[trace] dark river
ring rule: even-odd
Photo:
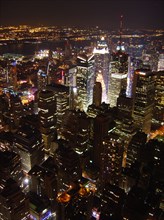
[[[47,42],[37,43],[10,43],[6,45],[0,45],[0,55],[1,55],[8,53],[17,54],[28,55],[32,55],[36,53],[34,52],[42,49],[47,49],[56,50],[56,48],[60,48],[64,49],[66,42],[67,41],[59,41],[57,42]],[[86,46],[90,46],[91,42],[91,41],[87,40],[89,41],[71,41],[70,43],[72,47],[78,48]]]

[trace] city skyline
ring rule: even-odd
[[[68,25],[72,26],[76,25],[81,26],[99,26],[103,28],[112,29],[119,29],[119,21],[120,15],[124,16],[124,28],[141,29],[139,28],[162,29],[164,26],[164,17],[163,10],[164,4],[162,0],[146,0],[142,1],[132,0],[134,1],[127,0],[123,1],[119,0],[113,1],[115,0],[106,1],[108,0],[95,0],[97,1],[89,0],[90,1],[82,0],[77,1],[73,0],[68,1],[64,0],[59,1],[47,0],[48,1],[42,0],[29,1],[21,0],[15,0],[11,1],[7,0],[0,0],[0,25],[19,25],[23,24],[36,25]]]

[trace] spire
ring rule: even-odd
[[[123,15],[121,15],[120,18],[120,40],[119,45],[121,51],[122,49],[122,39],[123,25]]]

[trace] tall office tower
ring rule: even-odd
[[[160,54],[159,57],[158,63],[158,67],[157,71],[164,71],[164,53],[162,54]]]
[[[47,79],[48,81],[47,76],[46,72],[42,71],[44,70],[39,70],[37,74],[37,86],[39,91],[45,89],[47,84]]]
[[[93,53],[95,57],[95,65],[96,81],[100,82],[102,86],[102,102],[106,102],[107,103],[109,102],[108,99],[109,75],[109,58],[110,60],[109,53],[109,49],[107,44],[104,38],[103,36],[99,42],[97,42],[97,46],[93,49]]]
[[[93,91],[93,89],[95,81],[94,62],[94,57],[95,56],[91,55],[82,54],[77,57],[77,70],[76,77],[77,95],[77,104],[80,110],[82,110],[86,111],[88,106],[92,103]]]
[[[66,114],[63,117],[63,121],[61,127],[60,137],[65,140],[68,141],[68,145],[72,148],[73,148],[76,153],[80,155],[82,155],[88,150],[89,138],[89,119],[85,113],[79,110],[67,110]]]
[[[22,164],[22,169],[27,173],[34,165],[39,164],[44,160],[44,153],[43,148],[44,150],[44,144],[41,133],[40,134],[39,130],[35,129],[31,126],[27,125],[23,125],[14,135],[14,137],[13,150],[20,155]]]
[[[10,100],[9,98],[10,106],[10,122],[11,128],[17,128],[20,124],[23,112],[23,106],[21,102],[21,99],[16,95],[10,95]]]
[[[82,174],[81,170],[80,163],[78,155],[73,149],[68,146],[68,142],[64,140],[60,139],[58,143],[59,143],[59,146],[57,150],[56,151],[55,159],[58,167],[58,192],[60,192],[64,191],[69,188],[70,184],[77,181],[81,178]]]
[[[128,68],[127,79],[126,94],[127,97],[132,98],[134,95],[134,79],[133,81],[134,77],[134,72],[135,68],[134,64],[135,65],[132,58],[129,56],[128,59]]]
[[[0,171],[1,175],[0,180],[0,191],[4,186],[5,184],[7,179],[11,178],[14,179],[20,186],[22,179],[23,175],[22,171],[21,160],[19,155],[13,152],[9,151],[3,151],[5,152],[0,151]]]
[[[93,161],[94,165],[100,169],[102,166],[102,162],[101,157],[102,149],[103,139],[107,136],[108,132],[108,131],[112,129],[114,125],[113,123],[113,119],[109,113],[107,114],[103,114],[97,115],[95,119],[94,118],[93,129]]]
[[[70,85],[69,86],[70,90],[70,97],[69,102],[70,102],[69,106],[70,104],[70,109],[73,110],[77,109],[78,105],[77,104],[78,100],[77,93],[77,78],[76,76],[77,72],[77,68],[75,67],[73,67],[69,69],[68,74],[66,78],[66,86]]]
[[[111,133],[109,133],[103,140],[102,150],[101,155],[101,169],[100,174],[101,182],[105,183],[106,182],[111,182],[109,183],[114,184],[118,185],[120,180],[123,159],[124,143],[118,135]]]
[[[20,188],[16,182],[12,179],[8,179],[3,189],[0,193],[0,218],[4,220],[28,220],[29,218],[29,206],[28,201],[26,197],[22,192]]]
[[[162,126],[164,125],[164,94],[164,71],[161,71],[156,73],[155,84],[155,102],[153,112],[152,124],[152,128],[153,130],[157,129]]]
[[[128,54],[125,53],[120,50],[117,52],[112,54],[109,69],[110,78],[109,85],[109,102],[111,107],[112,107],[116,106],[117,102],[117,99],[120,93],[121,89],[127,89],[127,85],[128,67]]]
[[[102,87],[100,82],[96,82],[93,89],[93,105],[95,105],[97,107],[101,105],[102,101]]]
[[[154,103],[155,88],[154,87],[154,74],[148,70],[140,69],[142,70],[136,70],[135,73],[136,81],[134,107],[134,112],[133,117],[134,115],[134,120],[136,124],[143,132],[148,133],[150,132],[152,116],[152,114]]]
[[[127,74],[125,73],[114,73],[110,75],[112,76],[111,77],[109,87],[109,99],[110,105],[111,107],[115,107],[117,104],[117,99],[119,96],[120,92],[122,88],[125,88],[124,84],[125,86],[127,79]]]
[[[126,92],[123,88],[123,90],[121,90],[118,98],[117,99],[117,103],[118,117],[119,119],[123,119],[124,117],[128,118],[132,117],[133,109],[133,99],[126,96]]]
[[[45,90],[43,90],[39,92],[39,96],[38,107],[40,122],[40,131],[41,131],[44,142],[44,149],[46,154],[49,154],[52,141],[56,138],[57,134],[56,127],[56,103],[55,94],[51,91]]]
[[[54,93],[56,100],[56,109],[57,125],[57,131],[60,128],[63,117],[63,116],[65,113],[69,108],[69,98],[70,100],[69,91],[69,87],[67,86],[56,84],[51,84],[46,86],[47,90],[49,90],[53,92],[54,92]]]
[[[137,132],[132,138],[129,144],[127,152],[126,166],[129,167],[134,163],[135,163],[136,160],[140,160],[141,156],[141,151],[143,147],[144,149],[144,145],[146,144],[147,139],[147,135],[145,133],[141,132]]]
[[[120,140],[124,142],[124,148],[123,157],[122,166],[125,167],[126,167],[126,164],[127,152],[129,144],[133,136],[136,134],[137,130],[132,117],[124,117],[126,118],[122,118],[122,120],[118,122],[116,128],[113,132],[113,133],[118,135],[120,139]]]

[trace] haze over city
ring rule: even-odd
[[[67,0],[36,0],[32,1],[20,0],[0,0],[0,25],[18,25],[22,24],[33,25],[64,25],[77,26],[100,26],[105,28],[116,29],[118,28],[119,16],[123,14],[124,16],[124,27],[128,28],[139,29],[143,28],[154,29],[160,29],[164,27],[164,15],[163,11],[164,5],[164,1],[160,0]]]

